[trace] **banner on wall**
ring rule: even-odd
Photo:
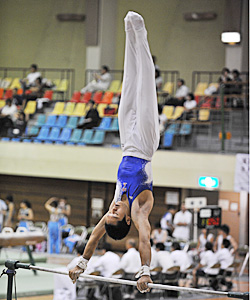
[[[234,191],[237,192],[245,191],[249,193],[249,154],[237,154],[236,157],[235,177],[234,180]]]

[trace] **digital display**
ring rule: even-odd
[[[198,228],[204,228],[211,229],[220,227],[221,223],[221,208],[216,206],[212,207],[205,207],[200,209],[198,216]]]

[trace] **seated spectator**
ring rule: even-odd
[[[156,69],[155,70],[155,76],[156,90],[157,92],[161,91],[163,82],[163,78],[161,76],[160,70]]]
[[[126,248],[127,252],[122,256],[119,269],[123,269],[126,273],[136,273],[140,270],[141,264],[140,256],[139,252],[135,249],[136,244],[134,239],[128,239],[126,242]]]
[[[99,125],[100,119],[99,114],[96,108],[94,107],[95,103],[93,100],[90,100],[87,105],[88,109],[89,109],[83,122],[83,123],[78,125],[77,128],[82,129],[91,129]]]
[[[159,120],[159,124],[160,134],[162,135],[164,132],[166,128],[167,120],[167,119],[166,115],[162,113],[163,111],[163,107],[159,104],[158,103],[158,108]]]
[[[217,275],[219,270],[211,268],[213,266],[217,263],[217,259],[216,256],[213,251],[213,244],[210,242],[206,242],[205,246],[205,250],[201,260],[200,261],[197,267],[193,269],[193,287],[198,287],[198,281],[199,277],[204,277],[206,274],[211,275]]]
[[[7,208],[5,214],[4,228],[5,227],[13,227],[13,223],[14,215],[15,211],[14,200],[12,195],[7,195],[5,199],[5,204],[6,202]]]
[[[15,88],[13,90],[12,100],[15,105],[20,106],[22,105],[23,101],[23,96],[18,94],[18,90],[19,89]]]
[[[100,75],[95,73],[94,76],[94,80],[90,82],[87,86],[81,89],[81,93],[83,94],[87,92],[101,91],[105,91],[109,88],[111,81],[111,76],[109,72],[109,69],[106,65],[102,66]]]
[[[232,254],[238,249],[238,245],[234,238],[230,235],[229,236],[230,231],[230,227],[228,225],[224,224],[218,229],[218,235],[215,242],[215,250],[220,250],[222,246],[223,239],[226,239],[230,241],[231,250]]]
[[[197,103],[194,98],[194,95],[191,93],[190,93],[186,96],[185,100],[186,99],[183,105],[185,109],[185,113],[184,113],[186,121],[187,120],[189,120],[194,117],[194,113],[193,109],[196,108],[197,104]]]
[[[174,263],[171,257],[169,252],[167,251],[165,251],[165,247],[163,243],[157,243],[156,246],[156,250],[157,254],[156,255],[157,265],[161,267],[162,267],[162,272],[164,273],[170,268],[174,266]]]
[[[231,90],[231,94],[242,94],[242,80],[240,76],[240,72],[236,69],[235,68],[232,72],[233,77],[232,81]]]
[[[28,101],[36,100],[38,98],[42,98],[44,93],[44,85],[42,83],[42,79],[43,78],[39,77],[35,80],[35,84],[31,87],[30,88],[30,93],[26,94],[25,96],[25,100],[23,102],[23,107],[25,107]]]
[[[230,94],[231,92],[231,85],[226,83],[233,81],[232,80],[232,79],[230,75],[230,70],[227,68],[223,68],[222,71],[221,75],[218,80],[218,82],[220,85],[221,87],[223,84],[224,88],[224,94]],[[217,94],[221,91],[219,90],[216,91],[218,92],[214,92]]]
[[[167,231],[162,229],[161,226],[160,222],[157,222],[155,225],[155,229],[152,231],[151,236],[152,241],[153,239],[153,244],[156,245],[158,243],[162,243],[164,244],[167,240]]]
[[[183,250],[181,250],[180,245],[178,242],[173,242],[171,249],[171,251],[170,256],[173,261],[173,264],[180,267],[180,271],[185,271],[191,264],[190,259],[187,253]]]
[[[6,101],[6,105],[2,108],[0,115],[0,136],[6,136],[9,129],[11,129],[13,126],[14,121],[15,123],[16,118],[17,110],[18,112],[16,105],[12,103],[12,101],[9,97]]]
[[[229,249],[231,245],[230,241],[224,238],[221,247],[222,248],[215,253],[217,261],[221,265],[220,268],[219,275],[225,275],[225,271],[233,262],[234,258],[230,252]],[[220,284],[227,286],[227,288],[229,291],[232,287],[232,282],[227,282],[224,277],[220,280]],[[217,279],[213,281],[211,285],[214,288],[212,289],[218,290],[218,281]]]
[[[173,228],[174,230],[173,223],[173,217],[176,211],[174,207],[170,206],[169,206],[167,211],[163,216],[161,219],[160,224],[161,222],[161,228],[165,230],[167,230],[169,236],[172,236]]]
[[[176,91],[175,97],[173,98],[168,99],[165,104],[168,105],[179,106],[183,106],[183,104],[189,92],[189,88],[185,85],[185,81],[182,79],[178,79],[177,82],[177,87],[178,87]]]
[[[33,221],[34,217],[34,216],[31,204],[28,200],[22,200],[22,202],[20,204],[20,209],[19,209],[17,218],[19,222],[19,227],[24,227],[28,229],[29,228],[28,223],[28,221]]]
[[[30,72],[27,76],[27,77],[21,80],[20,82],[22,86],[23,92],[23,96],[25,93],[26,89],[31,87],[35,85],[35,80],[40,77],[41,77],[41,73],[39,72],[38,71],[38,66],[36,64],[32,64],[30,67]]]
[[[9,134],[8,135],[12,137],[18,137],[22,136],[25,132],[27,124],[26,120],[25,119],[25,113],[23,111],[19,111],[17,115],[17,118],[13,125],[13,127],[9,130]]]
[[[198,253],[200,253],[204,251],[205,250],[205,246],[207,242],[213,243],[214,239],[214,235],[211,233],[209,233],[209,230],[205,228],[204,227],[201,231],[201,234],[199,236],[197,245],[197,249]]]

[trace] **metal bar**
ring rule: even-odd
[[[224,113],[224,87],[225,86],[221,85],[220,90],[221,106],[221,131],[222,135],[221,140],[221,151],[223,151],[224,153],[225,147],[224,143],[225,141],[225,130]]]

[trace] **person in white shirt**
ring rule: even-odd
[[[0,232],[2,231],[4,219],[5,213],[6,215],[7,206],[4,200],[0,199]]]
[[[187,97],[186,95],[185,101],[183,105],[185,110],[184,111],[184,118],[187,120],[189,120],[194,117],[194,109],[196,108],[197,104],[196,99],[195,101],[193,93],[188,93]]]
[[[180,240],[188,241],[190,237],[190,227],[192,220],[192,214],[187,210],[186,209],[184,202],[181,206],[181,210],[175,214],[174,221],[173,221],[175,228],[173,233],[173,237]]]
[[[42,76],[40,72],[39,73],[37,64],[32,64],[30,67],[30,72],[27,76],[27,77],[20,81],[24,90],[28,88],[29,87],[34,86],[35,84],[36,79]]]
[[[141,266],[140,254],[139,253],[135,248],[136,244],[134,239],[128,239],[126,242],[126,247],[127,251],[122,257],[120,263],[120,269],[122,269],[127,273],[136,273],[140,270]]]
[[[151,235],[151,239],[152,239],[154,244],[156,245],[158,243],[162,243],[164,244],[167,240],[167,235],[168,237],[167,231],[162,229],[161,226],[160,222],[158,222],[155,224],[155,228],[152,232]]]
[[[118,255],[111,251],[111,245],[107,243],[103,246],[102,252],[101,250],[101,255],[97,261],[95,262],[94,266],[93,266],[95,270],[100,271],[102,276],[107,277],[111,277],[114,272],[118,270],[120,262],[120,258]]]
[[[223,247],[222,246],[223,239],[225,239],[229,240],[231,245],[230,244],[231,249],[230,250],[232,254],[237,250],[238,246],[238,245],[234,238],[230,235],[229,236],[230,231],[230,227],[228,225],[224,224],[218,229],[218,235],[215,242],[215,251],[218,250],[219,250]]]
[[[197,267],[193,269],[193,287],[197,287],[198,285],[198,281],[199,277],[203,277],[207,274],[213,275],[217,275],[219,271],[218,269],[214,269],[210,267],[214,266],[217,262],[217,258],[214,252],[213,251],[213,244],[210,242],[206,242],[205,247],[204,255],[203,255],[201,260]]]
[[[174,207],[172,207],[170,206],[167,211],[163,216],[161,219],[160,224],[161,222],[161,228],[167,230],[169,236],[172,236],[173,228],[174,230],[173,223],[173,217],[176,211],[175,211]]]
[[[106,65],[102,66],[100,75],[98,74],[94,74],[94,80],[92,81],[83,88],[81,90],[81,94],[83,94],[87,92],[102,91],[106,91],[110,85],[111,81],[111,76],[109,72],[109,69]]]
[[[18,113],[17,106],[14,104],[13,104],[11,99],[9,98],[8,98],[5,103],[6,105],[2,108],[0,116],[1,121],[2,120],[8,118],[13,122],[15,122],[17,118],[17,111]]]
[[[205,228],[204,227],[201,231],[201,234],[199,236],[197,245],[196,250],[197,248],[198,253],[200,253],[204,251],[205,251],[205,246],[207,242],[209,242],[213,243],[214,239],[214,235],[211,233],[209,233],[209,230]]]
[[[174,97],[172,97],[165,102],[166,105],[181,106],[183,106],[183,104],[189,92],[189,88],[185,85],[185,81],[182,79],[178,79],[177,82],[177,88],[176,93]]]
[[[172,250],[170,254],[170,256],[173,262],[174,266],[179,266],[181,272],[186,270],[191,264],[191,263],[188,253],[183,250],[181,250],[180,245],[178,242],[173,242],[171,249]]]
[[[170,268],[174,266],[174,263],[169,252],[167,251],[165,251],[165,247],[163,243],[157,243],[156,245],[156,249],[157,255],[156,257],[158,266],[162,267],[162,272],[164,273]]]

